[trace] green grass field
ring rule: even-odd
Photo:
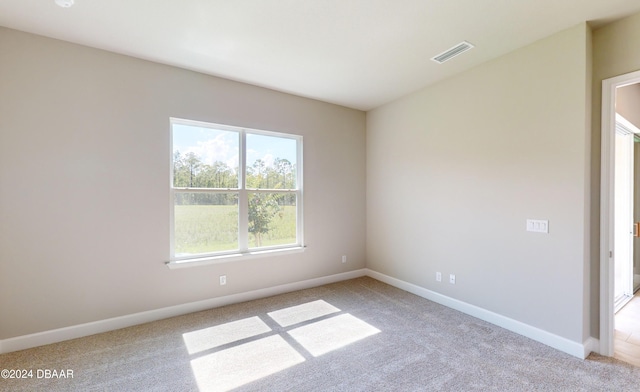
[[[238,212],[236,206],[198,205],[176,205],[175,210],[175,254],[183,253],[196,254],[238,249]],[[270,224],[270,231],[262,236],[262,246],[269,246],[296,243],[296,210],[294,206],[285,206],[273,219]],[[249,233],[249,247],[255,247],[255,237]]]

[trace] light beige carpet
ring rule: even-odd
[[[640,391],[640,369],[614,359],[593,355],[583,361],[526,338],[369,278],[361,278],[348,281],[211,310],[0,356],[0,369],[24,369],[34,371],[31,379],[0,379],[0,391],[209,391],[234,389],[250,391]],[[58,372],[72,370],[73,378],[45,378],[45,370]]]

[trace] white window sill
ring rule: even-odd
[[[271,250],[252,251],[245,253],[241,253],[227,254],[218,256],[200,257],[169,261],[165,263],[169,269],[175,269],[192,267],[223,263],[235,261],[240,261],[263,257],[287,255],[287,254],[300,253],[304,252],[304,247],[291,247],[292,248],[269,249]]]

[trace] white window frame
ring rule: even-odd
[[[304,248],[303,225],[303,136],[297,135],[205,122],[171,117],[170,122],[170,174],[169,178],[170,198],[170,260],[166,263],[169,268],[178,268],[232,261],[240,259],[278,255],[285,253],[303,252]],[[173,136],[173,124],[201,127],[238,133],[239,139],[238,180],[238,188],[202,188],[174,187]],[[239,215],[238,228],[238,249],[234,250],[179,256],[175,256],[175,194],[180,193],[238,193],[238,211]],[[296,140],[296,189],[258,189],[246,187],[246,138],[248,134],[279,137]],[[255,192],[266,193],[287,193],[296,195],[296,244],[268,246],[257,248],[249,248],[250,238],[248,216],[248,195]]]

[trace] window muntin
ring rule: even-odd
[[[248,129],[171,118],[172,148],[171,189],[173,203],[171,213],[171,260],[177,260],[247,253],[261,250],[302,247],[302,209],[301,170],[302,140],[300,136]]]

